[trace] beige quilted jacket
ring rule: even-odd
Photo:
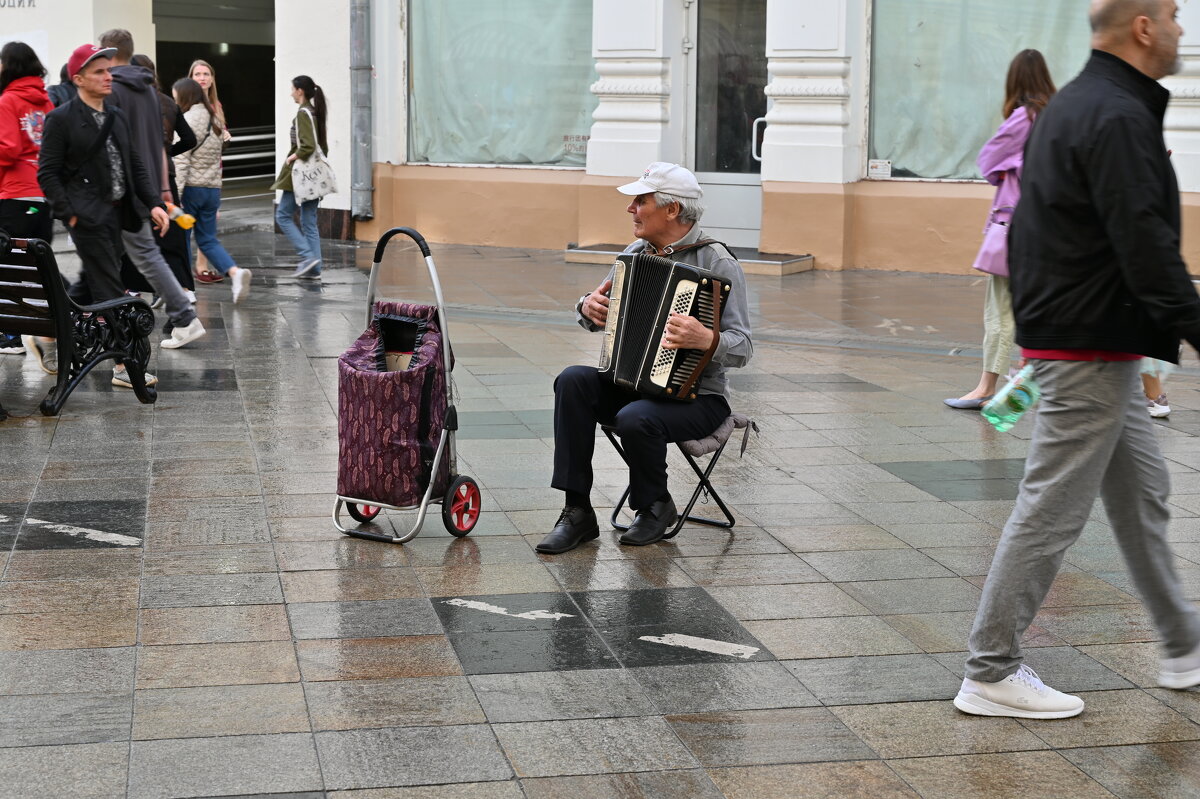
[[[202,104],[197,104],[188,110],[184,115],[194,133],[199,144],[192,150],[174,157],[177,184],[180,192],[188,185],[200,187],[220,188],[222,184],[221,169],[222,139],[220,133],[212,131],[210,125],[210,115]]]

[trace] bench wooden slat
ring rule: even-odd
[[[8,332],[5,326],[9,321],[16,320],[50,321],[53,324],[53,317],[44,313],[36,312],[30,309],[19,306],[10,306],[6,308],[0,308],[0,328]]]
[[[15,265],[8,263],[0,262],[0,282],[40,282],[36,267],[32,266],[27,266]]]
[[[56,330],[52,319],[44,318],[27,318],[11,316],[0,314],[0,328],[9,333],[24,335],[32,335],[52,337],[56,336]]]
[[[49,299],[45,288],[39,284],[6,283],[0,280],[0,300],[7,300],[11,301],[33,299],[45,302]]]
[[[14,249],[7,253],[0,255],[0,262],[6,265],[19,266],[36,266],[36,257],[31,250],[22,250]]]

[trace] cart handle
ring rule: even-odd
[[[374,308],[378,285],[378,274],[386,247],[392,238],[400,233],[412,239],[420,249],[428,270],[436,298],[439,321],[443,331],[443,337],[446,342],[445,351],[447,370],[450,364],[448,339],[444,309],[444,303],[440,283],[429,245],[421,234],[413,228],[400,226],[391,228],[382,235],[377,244],[367,286],[366,323],[369,327],[373,320]],[[449,389],[449,381],[447,372],[447,386]]]
[[[394,227],[384,233],[377,243],[374,255],[374,262],[377,263],[381,262],[386,247],[391,238],[399,234],[404,234],[411,238],[419,248],[424,257],[430,257],[431,251],[424,237],[417,230],[407,227]]]
[[[453,387],[451,379],[451,348],[443,295],[436,267],[429,247],[423,236],[417,230],[407,227],[394,227],[387,231],[380,239],[376,247],[374,259],[368,281],[367,298],[366,325],[370,326],[374,319],[374,306],[378,283],[378,276],[385,248],[391,238],[399,234],[404,234],[413,240],[421,250],[430,278],[435,295],[438,321],[441,328],[442,336],[444,378],[447,406],[453,410]],[[453,445],[451,451],[451,467],[454,467]]]

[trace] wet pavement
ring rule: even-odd
[[[976,278],[865,272],[748,279],[758,343],[754,361],[734,377],[734,406],[762,427],[741,459],[731,447],[712,478],[739,521],[732,531],[687,525],[674,540],[643,548],[620,547],[606,522],[599,540],[557,557],[532,550],[556,519],[562,496],[550,489],[552,377],[568,363],[595,363],[598,340],[572,324],[569,305],[603,278],[605,268],[562,264],[561,253],[434,246],[450,311],[460,409],[459,468],[481,484],[484,514],[469,538],[447,535],[435,507],[418,537],[403,547],[344,537],[330,523],[336,472],[336,357],[362,330],[369,247],[326,243],[327,271],[320,285],[290,280],[286,247],[269,232],[248,230],[225,239],[238,262],[256,271],[250,298],[233,307],[227,283],[200,287],[198,311],[210,334],[191,347],[154,353],[160,400],[145,407],[98,372],[73,395],[57,420],[35,415],[51,380],[18,357],[0,355],[0,402],[17,414],[0,428],[0,797],[194,797],[247,796],[423,799],[547,797],[1190,797],[1200,794],[1200,704],[1196,694],[1155,689],[1156,635],[1131,586],[1099,507],[1027,635],[1028,660],[1053,686],[1085,695],[1085,715],[1054,723],[968,717],[952,708],[968,630],[995,542],[1015,496],[1030,427],[1027,419],[1007,434],[939,403],[975,384],[978,361],[948,352],[977,349],[983,286]],[[1192,599],[1200,598],[1200,381],[1185,373],[1168,382],[1172,416],[1156,425],[1172,471],[1176,564]],[[385,295],[425,302],[431,295],[421,260],[397,239],[382,275]],[[594,500],[604,516],[625,486],[621,460],[601,438]],[[384,512],[379,529],[406,533],[411,515]],[[671,462],[676,499],[691,486],[682,459]]]

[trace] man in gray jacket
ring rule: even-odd
[[[123,111],[131,129],[133,144],[157,188],[166,198],[170,197],[166,171],[166,155],[160,109],[152,71],[145,68],[129,65],[135,48],[131,34],[124,29],[112,29],[100,36],[101,47],[114,49],[112,74],[113,84],[111,102]],[[162,347],[172,349],[181,347],[203,336],[206,332],[184,290],[166,262],[149,227],[143,224],[137,231],[122,231],[123,245],[130,259],[165,303],[167,314],[172,327],[169,337],[161,342]]]
[[[635,241],[624,252],[654,254],[711,271],[732,284],[721,313],[717,346],[699,381],[697,399],[688,403],[639,395],[601,377],[596,367],[577,365],[566,368],[555,381],[555,448],[552,487],[565,492],[565,505],[551,533],[536,546],[537,551],[550,555],[565,552],[599,536],[598,522],[590,500],[593,455],[597,423],[613,425],[620,436],[630,465],[630,506],[637,514],[628,531],[619,539],[622,544],[641,546],[663,540],[678,514],[667,487],[667,443],[708,437],[730,415],[726,369],[744,366],[753,355],[745,278],[739,263],[724,246],[707,238],[699,227],[703,192],[694,175],[682,166],[656,161],[635,181],[617,189],[633,198],[626,210],[633,215]],[[694,317],[672,313],[664,333],[663,348],[709,350],[715,334]],[[579,324],[591,332],[603,329],[606,322],[614,270],[597,289],[581,298],[575,307]]]

